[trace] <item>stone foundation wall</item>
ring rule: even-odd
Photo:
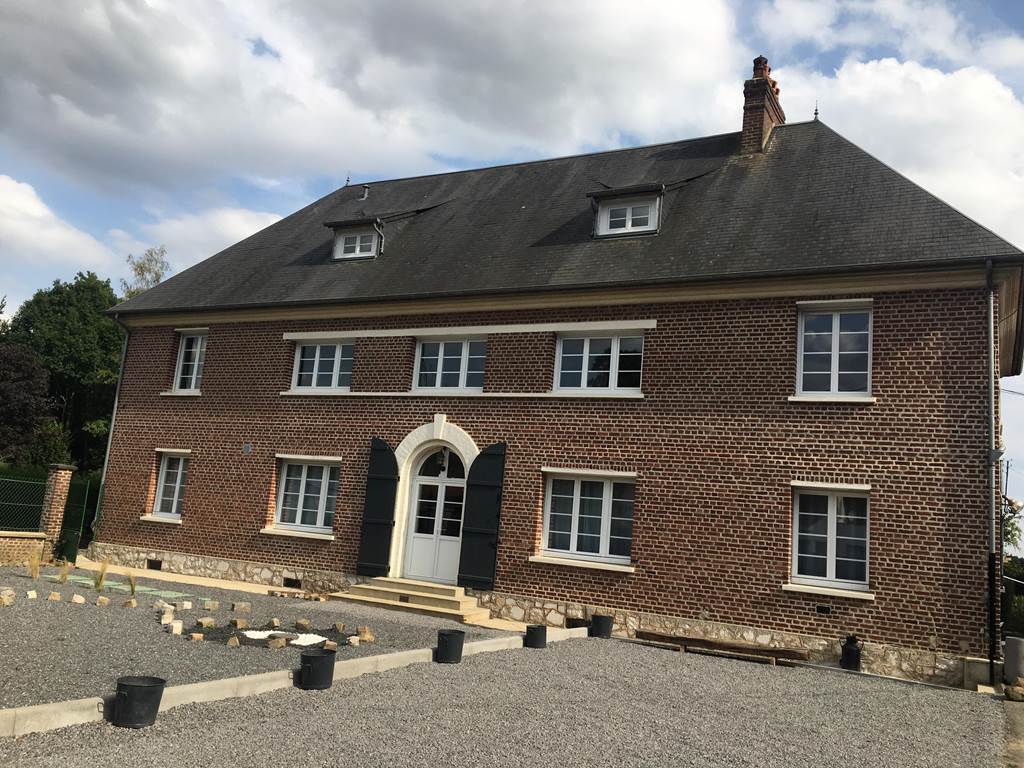
[[[727,642],[752,644],[767,647],[803,649],[809,651],[812,663],[838,664],[841,638],[825,638],[796,633],[763,629],[747,626],[610,608],[574,602],[550,601],[495,592],[480,592],[468,590],[495,618],[559,627],[565,626],[567,619],[588,619],[595,614],[613,615],[613,635],[631,637],[641,630]],[[862,671],[870,673],[957,687],[962,687],[964,678],[964,661],[962,657],[937,652],[869,642],[864,642],[862,654]]]
[[[0,531],[0,565],[22,565],[27,561],[33,552],[37,552],[42,559],[45,540],[41,535],[27,535],[16,532],[6,532]]]
[[[283,586],[285,578],[299,579],[303,589],[316,592],[347,591],[351,585],[364,581],[363,577],[336,572],[301,568],[231,559],[225,559],[193,554],[153,549],[146,549],[94,541],[88,549],[87,557],[98,562],[108,561],[112,564],[145,569],[149,559],[162,561],[162,571],[190,575],[278,586]]]

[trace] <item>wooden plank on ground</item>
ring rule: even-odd
[[[701,648],[751,655],[769,656],[780,659],[809,660],[810,654],[809,650],[799,649],[769,647],[747,644],[726,642],[694,637],[676,636],[645,630],[637,630],[636,635],[637,639],[685,646],[688,652],[692,649]]]
[[[768,656],[760,654],[753,654],[703,647],[695,647],[687,646],[682,649],[687,653],[711,656],[771,665],[776,666],[776,658],[773,656]]]

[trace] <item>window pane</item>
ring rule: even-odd
[[[179,462],[178,489],[178,496],[174,511],[174,514],[181,516],[187,482],[189,460],[181,458]]]
[[[368,253],[372,252],[374,235],[370,234],[360,236],[359,247],[359,253]]]
[[[548,538],[548,548],[551,549],[567,551],[570,549],[570,533],[559,533],[551,531]]]
[[[802,378],[802,391],[807,392],[829,392],[831,389],[831,374],[805,373]]]
[[[618,374],[617,386],[624,388],[640,388],[641,378],[643,337],[625,337],[619,339]]]
[[[582,553],[595,554],[600,552],[600,536],[578,535],[577,538],[577,551]]]
[[[436,385],[437,372],[438,366],[438,360],[440,353],[440,345],[435,342],[429,342],[421,344],[421,354],[419,364],[419,371],[417,385],[421,387],[431,387]]]
[[[839,370],[841,373],[846,372],[866,372],[868,369],[868,357],[867,353],[839,353]]]
[[[869,324],[869,312],[862,311],[856,312],[846,312],[840,313],[839,326],[840,332],[867,332]]]
[[[332,386],[334,365],[336,350],[336,345],[320,345],[319,350],[316,381],[316,386],[321,387],[328,387]]]
[[[455,387],[459,386],[460,374],[462,362],[462,342],[445,342],[443,345],[443,351],[440,386],[445,387]]]
[[[312,345],[304,345],[300,347],[300,351],[297,386],[312,386],[316,354],[317,347]]]
[[[803,315],[805,334],[820,333],[824,333],[831,334],[833,323],[833,317],[831,313],[808,313]]]
[[[827,563],[826,558],[798,555],[797,570],[798,575],[823,578],[827,576]]]
[[[836,560],[836,579],[862,582],[866,581],[866,563],[849,560]]]
[[[828,503],[829,497],[826,495],[801,493],[798,498],[798,505],[800,513],[827,515],[828,511]]]
[[[610,525],[610,534],[612,537],[625,538],[631,538],[632,532],[632,520],[628,519],[620,519],[612,518]]]
[[[828,333],[821,334],[817,333],[814,334],[805,334],[803,339],[804,351],[806,353],[816,352],[819,353],[831,353],[832,347],[832,335]]]
[[[612,341],[610,338],[595,338],[589,340],[587,383],[587,387],[608,387],[610,374]]]
[[[837,499],[837,502],[840,515],[854,517],[867,517],[867,498],[854,496],[844,496]]]
[[[805,354],[803,360],[803,369],[805,373],[830,373],[832,357],[831,354],[812,353],[814,354]]]
[[[566,496],[573,497],[575,484],[573,480],[557,478],[553,478],[552,481],[552,494],[555,495]]]
[[[814,515],[801,513],[798,517],[798,532],[801,534],[826,535],[828,528],[828,519],[826,515]]]
[[[609,542],[609,555],[616,556],[629,557],[631,553],[631,538],[611,538]]]
[[[614,483],[612,496],[614,500],[631,501],[634,499],[635,487],[633,483]]]
[[[840,373],[838,379],[838,391],[843,392],[867,392],[867,373]]]
[[[460,479],[465,477],[465,473],[464,466],[459,456],[450,450],[447,455],[447,463],[446,476],[451,479]]]
[[[323,523],[324,527],[332,527],[334,512],[336,505],[336,501],[339,471],[337,466],[329,468],[327,492],[325,502],[325,506],[324,519]]]
[[[198,339],[198,355],[193,377],[193,388],[200,389],[202,384],[203,372],[205,361],[206,336],[200,336]]]
[[[869,335],[866,333],[841,333],[839,339],[839,352],[867,352],[869,347]]]
[[[627,215],[627,208],[623,207],[613,208],[609,210],[609,229],[622,229],[626,227]]]
[[[865,540],[853,539],[837,538],[836,543],[836,557],[844,559],[864,561],[866,558],[867,545]]]
[[[640,205],[638,206],[633,206],[631,210],[631,227],[646,227],[649,225],[650,205]]]
[[[483,387],[484,379],[484,369],[486,350],[486,342],[480,341],[469,342],[466,382],[466,386],[476,388]]]
[[[420,476],[431,477],[439,477],[443,471],[444,467],[444,453],[443,449],[439,449],[428,456],[423,462],[418,473]],[[436,496],[436,487],[430,486],[425,486],[424,489],[429,488],[434,488],[434,493]]]
[[[828,541],[826,536],[818,536],[800,535],[798,538],[798,554],[803,555],[813,555],[823,557],[827,556]]]
[[[341,345],[339,352],[340,356],[336,386],[341,387],[351,387],[351,378],[354,346],[350,344]]]

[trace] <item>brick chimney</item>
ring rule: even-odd
[[[785,116],[779,101],[779,89],[776,83],[770,76],[771,70],[765,57],[759,56],[753,60],[753,77],[744,83],[744,106],[741,143],[741,154],[750,154],[762,151],[774,126],[785,123]]]

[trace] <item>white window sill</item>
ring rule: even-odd
[[[395,391],[310,390],[312,391],[292,389],[280,392],[280,396],[314,396],[319,395],[369,397],[443,397],[543,399],[548,398],[567,399],[580,398],[601,399],[644,399],[643,392],[623,392],[592,390],[564,390],[541,392],[494,392],[475,390],[459,390],[438,388]]]
[[[310,387],[308,388],[295,388],[285,391],[279,393],[283,396],[335,396],[352,394],[348,388],[329,388],[325,387],[317,388]]]
[[[588,569],[602,570],[630,574],[635,573],[635,567],[631,565],[611,563],[553,556],[547,555],[533,555],[528,558],[528,562],[573,567]]]
[[[41,532],[23,531],[6,531],[0,530],[0,537],[7,538],[41,539],[45,539],[45,534]]]
[[[871,396],[853,395],[803,394],[788,396],[788,402],[821,403],[866,404],[876,404],[876,398]]]
[[[820,586],[816,586],[792,583],[783,583],[780,588],[784,591],[825,596],[845,598],[868,601],[874,601],[876,596],[872,593],[867,591],[860,591],[852,589],[835,588]]]
[[[310,531],[295,530],[272,526],[261,529],[259,533],[265,535],[270,535],[312,539],[326,541],[334,541],[336,537],[332,534],[324,533],[318,533]]]
[[[201,396],[201,390],[170,390],[159,392],[160,396],[189,397],[196,397]]]
[[[182,521],[180,517],[162,516],[160,515],[147,514],[140,516],[139,520],[147,522],[151,522],[177,525],[181,525]]]

